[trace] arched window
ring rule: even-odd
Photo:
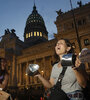
[[[39,32],[37,32],[37,36],[39,36]]]
[[[36,36],[36,32],[34,32],[34,36]]]
[[[26,38],[28,38],[28,32],[26,35]]]
[[[89,39],[84,39],[84,44],[85,46],[90,45],[90,43]]]
[[[29,36],[30,38],[30,34],[29,32]]]
[[[40,32],[40,36],[42,37],[42,32]]]

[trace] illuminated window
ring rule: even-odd
[[[42,37],[42,32],[40,32],[40,36]]]
[[[33,32],[31,32],[31,36],[33,36]]]
[[[84,42],[85,46],[90,45],[89,39],[85,39]]]
[[[30,34],[29,32],[29,36],[30,38]]]
[[[28,38],[28,34],[26,34],[26,38]]]
[[[36,36],[36,32],[34,32],[34,36]]]
[[[39,32],[37,32],[37,36],[39,36]]]

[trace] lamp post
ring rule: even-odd
[[[72,5],[72,1],[70,0],[70,4],[73,17],[74,24],[76,33],[78,45],[79,45],[79,49],[81,52],[82,47],[81,49],[81,43],[78,32],[76,21],[73,9]]]

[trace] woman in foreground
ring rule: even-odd
[[[82,89],[86,87],[87,81],[87,76],[84,66],[77,57],[75,62],[75,66],[68,67],[68,65],[66,71],[62,80],[61,87],[62,90],[66,93],[70,100],[84,100],[84,96],[82,90]],[[41,74],[36,75],[42,82],[45,87],[49,88],[53,87],[56,83],[58,79],[59,75],[62,71],[63,67],[61,64],[61,60],[63,55],[66,54],[70,53],[74,53],[73,50],[71,43],[70,44],[69,40],[65,39],[62,39],[58,40],[58,41],[55,47],[55,51],[59,58],[59,62],[55,64],[54,65],[52,69],[52,70],[51,74],[50,79],[49,81],[42,77]]]

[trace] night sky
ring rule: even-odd
[[[8,28],[9,30],[14,29],[16,30],[16,34],[19,38],[19,39],[23,41],[24,40],[23,33],[24,35],[24,30],[26,23],[26,21],[28,17],[32,12],[34,4],[34,0],[0,0],[0,36],[4,35],[4,30]],[[56,11],[60,10],[61,8],[62,12],[66,12],[71,9],[70,4],[70,0],[35,0],[35,4],[37,8],[39,14],[43,17],[47,30],[49,34],[49,36],[48,34],[49,40],[53,38],[53,33],[57,33],[57,29],[55,23],[54,25],[54,21],[56,21],[57,14]],[[73,8],[74,8],[78,7],[77,2],[77,1],[81,1],[79,0],[72,0],[72,2]],[[90,2],[90,0],[81,0],[84,5],[89,2]]]

